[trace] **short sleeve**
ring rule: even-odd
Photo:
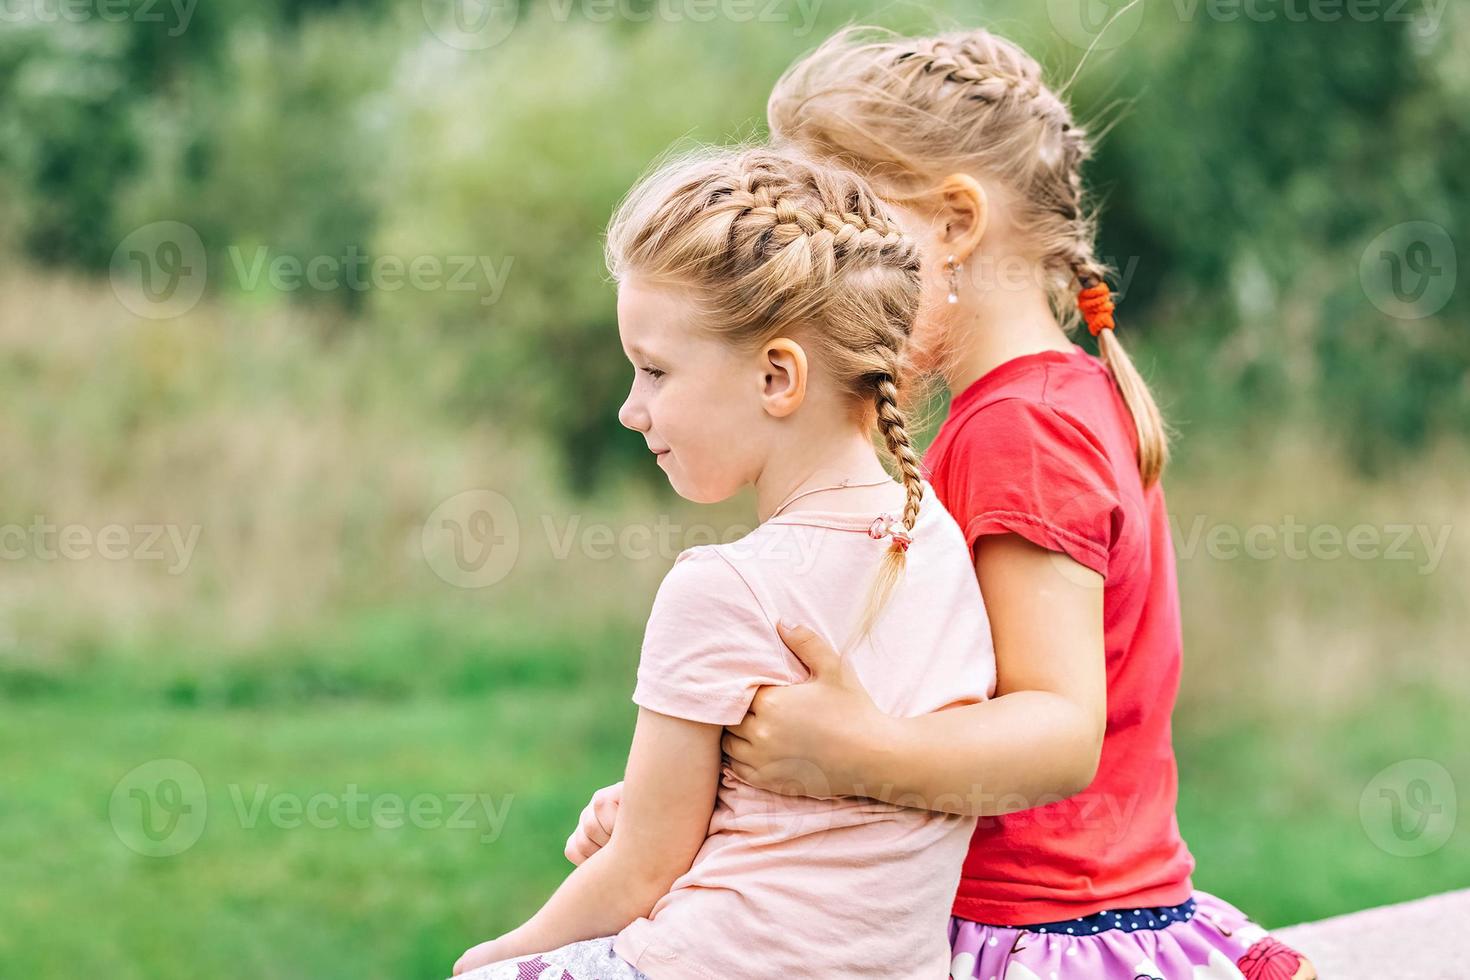
[[[661,584],[646,627],[633,699],[640,706],[668,715],[704,723],[732,726],[743,718],[759,685],[792,683],[795,679],[788,665],[789,654],[749,586],[728,560],[707,546],[683,552]]]
[[[1098,442],[1083,427],[1043,403],[1010,397],[981,408],[963,421],[935,467],[934,482],[943,501],[963,530],[971,549],[982,535],[1014,533],[1047,550],[1064,553],[1082,565],[1106,576],[1111,549],[1120,530],[1123,513],[1114,469]]]

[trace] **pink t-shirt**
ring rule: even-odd
[[[934,978],[948,975],[948,918],[975,819],[853,797],[822,800],[755,789],[724,766],[707,839],[690,868],[650,912],[617,935],[614,951],[655,980],[729,980],[740,977]],[[866,533],[873,515],[799,512],[776,516],[736,542],[683,551],[659,589],[646,630],[633,701],[653,711],[710,724],[731,725],[740,722],[759,685],[799,683],[810,675],[785,647],[775,629],[777,619],[808,626],[840,646],[855,628],[888,540],[875,541]],[[881,710],[907,717],[988,698],[994,694],[995,664],[989,626],[963,534],[927,485],[906,568],[869,637],[845,653]],[[821,775],[813,770],[803,777],[809,790],[821,794]]]

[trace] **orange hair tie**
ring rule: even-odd
[[[1092,336],[1096,337],[1103,329],[1113,329],[1115,325],[1113,315],[1114,305],[1109,288],[1106,283],[1098,283],[1079,291],[1077,303]]]

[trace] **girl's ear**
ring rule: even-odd
[[[944,180],[940,188],[940,211],[937,222],[941,229],[941,246],[946,256],[953,255],[962,264],[978,246],[986,231],[989,217],[988,197],[983,187],[973,176],[963,173],[953,173]]]
[[[778,337],[766,343],[761,350],[761,368],[763,375],[762,401],[764,410],[774,418],[784,418],[795,412],[804,401],[808,376],[808,362],[803,348],[796,342],[784,337]]]

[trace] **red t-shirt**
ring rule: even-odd
[[[953,914],[985,924],[1024,925],[1073,919],[1107,909],[1183,904],[1192,892],[1193,859],[1180,835],[1176,818],[1177,777],[1170,723],[1181,673],[1182,641],[1174,559],[1162,488],[1144,489],[1137,471],[1134,423],[1104,364],[1078,347],[1069,352],[1049,351],[1018,357],[993,369],[958,395],[925,458],[936,493],[964,531],[971,548],[982,535],[1015,533],[1046,549],[1062,553],[1103,576],[1108,721],[1098,770],[1092,785],[1076,796],[1000,817],[982,817],[970,843]]]

